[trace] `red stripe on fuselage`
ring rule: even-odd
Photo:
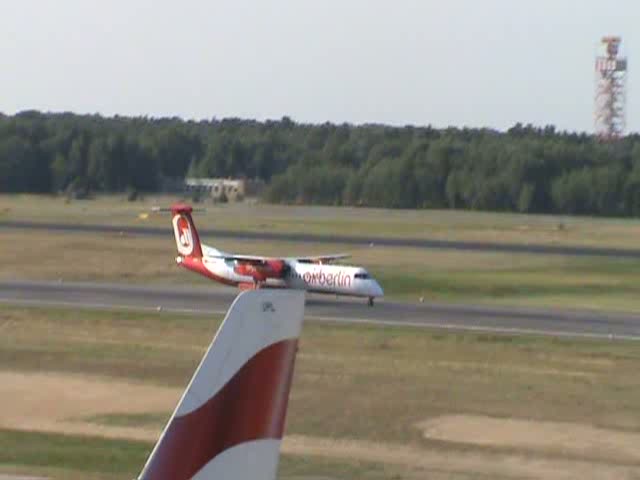
[[[198,258],[190,257],[182,257],[180,265],[189,270],[193,271],[213,280],[226,285],[231,286],[237,286],[239,283],[215,274],[208,269],[204,264],[202,259]]]
[[[173,418],[141,480],[186,480],[191,478],[208,463],[224,451],[240,444],[256,440],[282,438],[297,345],[297,339],[290,339],[273,344],[258,353],[244,365],[222,389],[199,408],[183,416],[177,416]]]

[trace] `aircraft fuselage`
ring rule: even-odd
[[[281,278],[267,278],[260,286],[270,288],[284,288],[297,289],[321,293],[374,298],[380,297],[384,294],[378,282],[369,275],[365,269],[358,267],[342,265],[298,262],[299,261],[286,261],[287,267]],[[236,270],[237,260],[212,257],[204,255],[201,265],[194,265],[183,257],[178,257],[177,262],[183,266],[227,285],[249,285],[254,283],[254,277],[238,274]]]

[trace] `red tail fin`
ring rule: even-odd
[[[241,293],[231,307],[222,325],[192,379],[177,408],[145,465],[139,480],[181,480],[194,479],[275,480],[295,357],[304,313],[304,292],[292,290],[281,291],[261,289]]]
[[[186,257],[190,257],[201,258],[203,254],[198,233],[196,229],[191,215],[193,210],[190,205],[182,204],[176,204],[171,207],[172,218],[172,222],[176,243],[177,249],[180,255]]]

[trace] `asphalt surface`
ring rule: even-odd
[[[359,324],[390,325],[515,334],[535,334],[561,336],[640,340],[640,315],[602,312],[523,308],[438,304],[426,302],[422,304],[401,303],[381,300],[373,307],[368,307],[364,299],[337,298],[332,296],[308,295],[305,320]],[[51,282],[1,281],[0,286],[0,303],[22,305],[76,307],[100,309],[126,309],[175,312],[201,315],[224,314],[237,294],[237,290],[223,287],[163,286],[138,286],[113,284]]]
[[[640,258],[640,249],[630,249],[571,246],[534,245],[482,242],[440,240],[412,238],[369,237],[345,235],[334,235],[330,236],[311,234],[267,232],[251,232],[215,229],[198,229],[201,236],[233,239],[256,240],[289,241],[301,243],[310,243],[343,244],[361,246],[373,244],[378,246],[435,249],[448,249],[464,251],[566,255],[581,256],[596,256],[630,258]],[[17,221],[1,221],[0,229],[27,229],[63,232],[108,233],[122,233],[132,235],[166,236],[171,234],[170,228],[135,226],[67,224]]]

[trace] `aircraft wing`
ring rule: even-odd
[[[342,259],[348,258],[352,255],[342,253],[340,254],[320,255],[316,256],[298,257],[290,257],[289,259],[304,263],[326,263]]]
[[[217,255],[212,255],[212,256],[223,259],[228,260],[233,260],[241,262],[254,263],[264,263],[270,260],[274,260],[274,257],[258,256],[237,254],[221,253]]]
[[[275,257],[258,256],[237,254],[227,254],[221,252],[218,254],[209,255],[218,258],[223,258],[226,260],[234,260],[242,262],[257,263],[263,263],[270,260],[280,260],[297,261],[303,263],[325,263],[350,257],[350,254],[337,254],[312,256],[294,257],[285,257],[281,258]]]

